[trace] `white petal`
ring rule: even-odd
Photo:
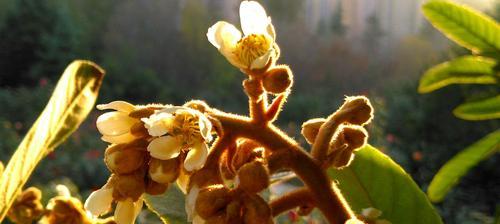
[[[172,113],[158,112],[148,117],[150,118],[145,118],[141,119],[145,124],[145,126],[148,131],[149,135],[154,136],[161,136],[167,134],[170,127],[171,127],[173,119],[174,119]]]
[[[266,54],[258,58],[253,61],[250,67],[250,69],[259,69],[265,67],[269,61],[271,56],[272,55],[274,54],[274,50],[272,47]]]
[[[181,169],[180,172],[179,176],[176,181],[176,183],[180,190],[185,194],[186,194],[188,185],[189,183],[189,178],[190,176],[184,173],[183,169]]]
[[[101,104],[97,105],[97,109],[102,110],[111,109],[122,112],[129,113],[134,110],[135,110],[135,106],[127,102],[123,101],[114,101],[107,104]]]
[[[104,188],[98,190],[91,193],[85,202],[84,206],[85,210],[89,211],[92,215],[97,216],[99,216],[103,214],[108,211],[111,206],[111,204],[113,200],[112,194],[113,190],[112,188]]]
[[[197,215],[195,209],[195,205],[199,192],[200,188],[196,185],[194,185],[190,190],[185,200],[185,208],[188,220],[188,221],[192,221],[195,216]]]
[[[258,2],[254,1],[242,1],[240,7],[240,18],[242,30],[245,35],[256,34],[262,34],[267,33],[267,28],[270,21],[267,15],[265,10]]]
[[[67,197],[71,197],[71,195],[70,191],[67,187],[67,186],[60,184],[59,183],[56,187],[56,190],[59,196]]]
[[[176,157],[179,155],[182,146],[180,141],[179,141],[175,138],[171,136],[164,136],[155,139],[149,143],[147,149],[150,153],[151,156],[158,159],[165,160],[171,159]]]
[[[270,22],[267,27],[267,34],[272,37],[273,43],[274,43],[276,39],[276,36],[275,29],[271,22]],[[271,21],[270,17],[269,20],[270,21]]]
[[[208,147],[205,143],[201,143],[190,149],[190,150],[187,154],[186,158],[184,162],[184,168],[188,171],[192,171],[197,170],[202,168],[206,161],[208,154]]]
[[[101,137],[102,140],[106,142],[114,144],[118,144],[127,143],[132,141],[136,139],[136,136],[133,135],[129,132],[126,133],[121,135],[115,136],[111,136],[105,135]]]
[[[99,116],[96,123],[98,129],[101,134],[106,135],[110,135],[114,136],[123,134],[130,131],[130,128],[139,120],[129,117],[125,112],[108,112]]]
[[[212,128],[212,124],[205,115],[197,111],[197,115],[199,119],[199,126],[200,132],[202,136],[205,140],[206,141],[210,142],[212,138],[211,133]]]
[[[210,43],[212,43],[216,48],[220,50],[223,45],[227,48],[233,46],[233,49],[236,44],[241,38],[241,32],[233,25],[224,21],[218,21],[218,22],[209,28],[207,33],[207,37]]]
[[[116,223],[119,224],[134,224],[137,216],[136,215],[136,203],[132,201],[133,200],[129,198],[123,201],[119,201],[115,209],[114,218]],[[141,202],[142,204],[142,200],[140,200]]]

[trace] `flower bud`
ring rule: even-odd
[[[243,81],[243,86],[245,91],[248,96],[254,99],[258,99],[263,93],[263,91],[260,80],[254,79],[247,79]]]
[[[325,123],[326,119],[322,118],[315,118],[307,121],[302,124],[302,128],[301,132],[304,137],[309,144],[313,144],[319,131],[319,130],[324,123]]]
[[[272,221],[272,217],[271,210],[269,206],[266,201],[263,200],[260,196],[256,195],[252,195],[244,200],[245,211],[243,217],[245,222],[243,223],[248,224],[264,224],[273,223]]]
[[[179,175],[180,169],[180,161],[179,156],[175,158],[166,160],[162,160],[154,158],[151,158],[149,165],[149,174],[152,180],[153,180],[159,183],[167,184],[172,182],[176,180]]]
[[[145,191],[150,195],[160,195],[164,193],[165,193],[169,186],[168,184],[162,184],[152,180],[148,178],[147,182],[146,189]]]
[[[252,153],[256,150],[254,149],[261,147],[261,146],[254,141],[247,139],[243,139],[245,140],[239,140],[237,143],[237,147],[236,152],[232,159],[231,164],[232,168],[236,171],[240,169],[240,167],[247,163],[247,162],[251,161],[251,157],[255,154]]]
[[[184,107],[188,107],[198,111],[202,113],[204,113],[210,108],[204,101],[198,100],[191,100],[183,105]]]
[[[286,91],[292,84],[293,76],[291,71],[288,66],[284,65],[283,65],[272,68],[265,75],[263,81],[263,85],[265,90],[271,93],[276,94],[282,93]]]
[[[363,127],[359,126],[347,126],[342,129],[344,140],[349,146],[350,148],[355,149],[359,148],[366,144],[366,142],[368,135],[366,131]]]
[[[242,166],[238,172],[239,188],[250,194],[257,193],[268,187],[270,182],[269,179],[269,173],[268,169],[262,162],[258,161],[253,161]]]
[[[373,115],[373,109],[367,97],[361,96],[356,96],[352,97],[347,97],[344,103],[341,107],[336,113],[337,118],[342,122],[346,122],[357,125],[364,125],[368,123],[372,119]]]
[[[239,223],[243,223],[242,210],[242,203],[238,200],[233,200],[227,205],[226,210],[226,220],[228,224]]]
[[[112,180],[113,186],[112,185],[113,191],[113,199],[120,201],[130,198],[134,201],[137,201],[140,197],[145,191],[145,184],[144,177],[141,172],[135,172],[135,173],[124,175],[114,175]]]
[[[42,192],[38,189],[34,187],[30,187],[23,192],[17,197],[7,213],[8,218],[15,223],[30,223],[34,220],[41,216],[44,210],[41,202],[41,198]]]
[[[50,200],[47,206],[48,212],[45,216],[40,222],[46,224],[57,224],[61,223],[70,224],[93,224],[92,220],[87,216],[82,204],[78,199],[71,197],[58,196]]]
[[[207,219],[213,216],[218,212],[224,209],[229,203],[232,199],[228,188],[227,188],[222,185],[213,185],[208,187],[201,190],[198,195],[195,205],[195,209],[198,215],[205,219]]]
[[[114,173],[121,174],[126,174],[131,173],[135,171],[144,165],[146,153],[139,148],[131,148],[124,144],[118,144],[107,148],[105,152],[105,156],[104,160],[109,170]]]

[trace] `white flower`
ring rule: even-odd
[[[112,205],[113,201],[113,195],[112,197],[113,189],[111,188],[102,188],[90,194],[85,203],[84,207],[87,212],[91,214],[94,218],[102,215],[108,212]],[[135,223],[135,220],[140,212],[143,206],[143,200],[142,196],[136,201],[131,200],[133,199],[128,198],[122,201],[118,201],[115,210],[114,215],[114,219],[117,224],[131,224]]]
[[[101,215],[106,213],[111,207],[113,200],[113,195],[112,197],[113,189],[111,188],[102,188],[98,190],[91,193],[85,202],[84,207],[89,213],[95,217],[97,217]]]
[[[140,200],[134,202],[133,200],[129,198],[123,201],[118,201],[116,208],[115,207],[114,219],[117,224],[134,224],[136,219],[140,212],[143,206],[143,201],[142,197],[138,199]]]
[[[140,121],[127,115],[136,108],[133,105],[123,101],[115,101],[110,103],[98,105],[97,108],[100,110],[112,109],[116,111],[105,113],[99,116],[96,123],[99,132],[103,135],[101,140],[111,143],[120,144],[129,142],[137,138],[131,134],[130,130],[132,126]]]
[[[209,42],[213,44],[227,59],[233,65],[242,69],[259,69],[265,67],[268,63],[271,57],[275,56],[276,52],[274,48],[275,36],[275,31],[270,19],[267,15],[265,10],[257,1],[242,1],[240,7],[240,14],[241,26],[244,36],[241,33],[235,26],[227,22],[223,21],[218,22],[208,29],[207,35]]]
[[[207,143],[212,139],[211,133],[212,125],[205,115],[196,110],[182,107],[170,107],[159,111],[146,118],[142,119],[150,135],[157,137],[148,144],[147,149],[151,156],[157,159],[164,160],[172,159],[178,157],[182,151],[187,151],[187,155],[184,164],[184,168],[188,171],[200,169],[204,164],[208,155],[208,147]]]

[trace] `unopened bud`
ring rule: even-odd
[[[318,134],[319,130],[324,123],[325,123],[326,119],[322,118],[315,118],[307,121],[302,124],[302,128],[301,132],[304,137],[309,144],[313,144]]]
[[[267,224],[272,223],[272,217],[271,210],[267,202],[257,195],[252,195],[244,200],[244,204],[246,209],[244,214],[243,217],[245,222],[243,223],[248,224]]]
[[[105,152],[105,157],[104,159],[107,166],[111,172],[119,174],[128,174],[134,172],[145,164],[144,160],[145,160],[146,153],[139,148],[130,148],[125,144],[118,144],[107,148]]]
[[[157,182],[165,184],[170,183],[176,180],[179,175],[180,171],[180,161],[179,157],[167,160],[160,160],[155,158],[151,158],[149,165],[149,174],[151,178],[152,179]]]
[[[237,147],[236,152],[233,158],[232,159],[231,164],[232,168],[236,171],[240,169],[240,167],[247,163],[251,161],[252,157],[255,156],[254,151],[261,146],[254,141],[247,139],[243,139],[245,140],[239,140],[237,143]]]
[[[269,173],[268,169],[262,162],[258,161],[253,161],[242,166],[238,173],[239,187],[246,192],[250,194],[258,193],[268,187],[270,183],[269,178]]]
[[[164,193],[165,193],[169,186],[170,185],[166,184],[159,183],[148,178],[145,192],[149,194],[150,195],[160,195]]]
[[[260,80],[254,79],[247,79],[243,81],[243,86],[245,91],[248,96],[254,99],[258,99],[263,93],[263,91]]]
[[[344,140],[349,146],[350,148],[355,149],[359,148],[366,144],[366,142],[368,135],[366,131],[363,127],[359,126],[347,126],[342,129]]]
[[[284,65],[283,65],[272,68],[268,71],[264,77],[263,82],[264,89],[269,92],[275,94],[277,94],[285,92],[292,84],[293,80],[293,76],[291,71],[288,66]]]
[[[357,125],[364,125],[370,122],[373,116],[373,109],[367,97],[361,96],[355,96],[353,97],[347,97],[344,103],[341,107],[336,113],[337,118],[342,122],[346,122]]]
[[[243,223],[242,210],[242,203],[238,200],[233,200],[227,205],[226,210],[226,219],[228,224],[239,223]]]
[[[183,105],[183,106],[191,108],[195,110],[197,110],[202,113],[204,113],[210,108],[204,101],[198,100],[191,100]]]
[[[207,219],[213,216],[217,213],[225,208],[230,202],[232,198],[230,194],[229,189],[222,185],[213,185],[208,187],[201,190],[198,195],[195,205],[195,210],[202,218]]]
[[[130,198],[135,201],[137,201],[141,195],[145,192],[145,184],[144,177],[140,171],[135,173],[126,175],[116,175],[112,176],[113,180],[111,181],[113,184],[112,189],[113,187],[113,198],[118,201],[123,200]]]

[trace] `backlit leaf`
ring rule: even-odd
[[[93,107],[104,75],[104,71],[92,62],[84,61],[75,61],[67,67],[59,81],[48,103],[43,111],[22,141],[6,166],[5,171],[0,180],[0,222],[4,218],[9,208],[39,162],[44,157],[67,138],[72,132],[76,130],[81,123],[86,117]]]

